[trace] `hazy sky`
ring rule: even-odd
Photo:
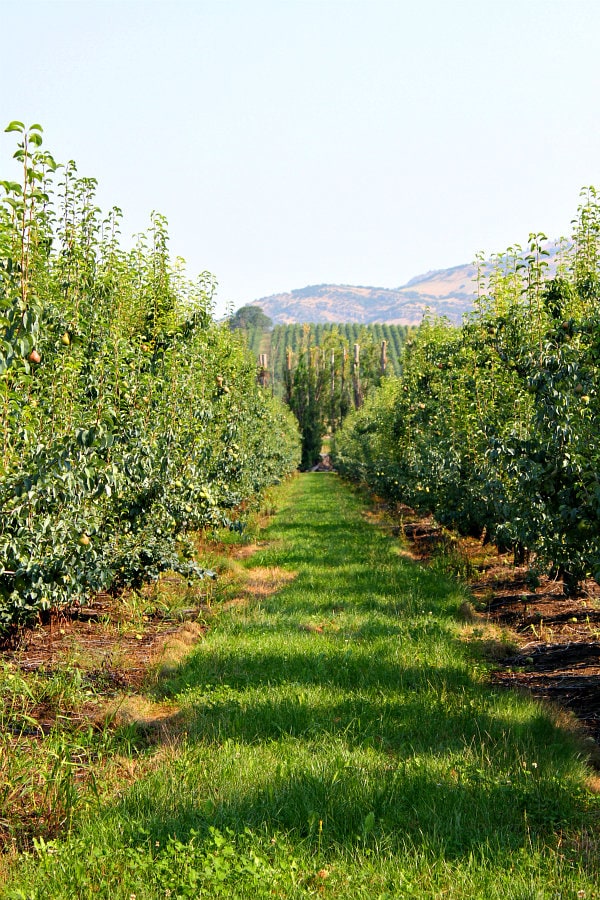
[[[0,0],[0,125],[15,119],[43,124],[46,145],[58,161],[76,160],[80,174],[99,179],[99,203],[105,209],[117,204],[125,211],[124,235],[144,229],[154,208],[169,218],[172,254],[185,257],[191,276],[208,268],[219,280],[218,310],[272,293],[327,282],[395,287],[424,271],[471,261],[476,251],[496,252],[540,229],[553,238],[569,232],[582,185],[600,184],[600,4],[595,0],[289,0],[212,0],[139,2],[87,0]],[[16,177],[12,156],[15,135],[0,134],[0,178]]]

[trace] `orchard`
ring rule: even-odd
[[[194,559],[189,533],[214,525],[242,528],[243,508],[264,489],[295,468],[299,459],[299,436],[292,414],[257,385],[255,364],[238,336],[214,321],[211,310],[215,281],[206,271],[195,281],[187,280],[181,260],[171,261],[165,218],[153,212],[148,232],[138,237],[133,250],[121,247],[119,208],[102,214],[95,201],[96,180],[79,176],[74,162],[60,166],[43,147],[42,127],[14,121],[5,130],[16,133],[17,180],[0,181],[0,603],[1,630],[35,619],[41,611],[76,604],[95,591],[138,585],[169,568],[191,577],[207,575]]]
[[[562,580],[566,594],[575,592],[586,577],[600,578],[600,448],[598,379],[600,372],[600,205],[594,188],[584,189],[571,240],[563,242],[553,267],[549,266],[546,236],[531,233],[527,248],[514,247],[488,265],[480,258],[476,308],[458,330],[443,320],[427,321],[404,348],[401,377],[387,379],[359,410],[352,412],[336,436],[335,463],[341,472],[367,483],[379,495],[432,511],[440,522],[514,550],[515,562],[529,562],[532,584],[545,571]]]

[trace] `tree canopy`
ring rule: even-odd
[[[241,329],[256,328],[268,329],[272,327],[273,321],[263,311],[261,307],[253,305],[245,305],[237,310],[231,318],[229,324],[231,329],[243,328]]]

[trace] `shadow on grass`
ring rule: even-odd
[[[354,757],[340,750],[340,741],[333,741],[324,757],[314,744],[314,760],[280,764],[272,747],[251,780],[238,780],[234,765],[244,766],[243,755],[230,766],[230,782],[213,787],[205,755],[194,759],[194,749],[189,752],[187,772],[177,772],[177,783],[169,786],[149,779],[110,813],[128,824],[124,836],[136,843],[142,834],[162,843],[170,834],[186,841],[192,829],[202,832],[212,826],[240,833],[246,828],[270,836],[282,832],[292,840],[304,840],[315,853],[319,847],[349,856],[369,846],[381,853],[406,851],[407,846],[453,859],[476,853],[493,865],[495,856],[538,845],[552,847],[558,830],[577,827],[585,818],[585,801],[567,778],[535,776],[501,780],[482,768],[477,771],[445,770],[434,773],[419,764],[419,758],[373,762],[364,751]],[[233,752],[235,746],[225,745],[225,752]]]
[[[193,829],[202,831],[212,825],[240,832],[247,826],[262,833],[286,832],[316,849],[317,845],[350,855],[371,846],[379,852],[400,852],[409,845],[452,859],[480,852],[489,862],[538,840],[552,845],[556,831],[581,821],[586,803],[569,775],[572,741],[531,705],[528,715],[510,716],[510,710],[495,709],[487,686],[477,683],[462,666],[401,667],[391,658],[354,646],[345,659],[343,649],[330,646],[313,656],[299,648],[221,653],[204,648],[178,675],[176,686],[190,691],[182,712],[171,722],[160,722],[165,735],[185,732],[189,763],[171,790],[149,781],[123,803],[118,814],[131,823],[133,840],[139,827],[159,842],[175,832],[182,839]],[[208,757],[229,754],[230,778],[220,770],[213,781]],[[149,735],[151,741],[161,740],[160,728]],[[249,777],[242,771],[247,764],[256,768]]]
[[[554,845],[556,832],[584,820],[586,800],[569,768],[574,759],[571,740],[530,704],[514,712],[471,674],[451,630],[451,615],[458,605],[456,584],[411,562],[390,558],[390,538],[368,531],[368,525],[327,520],[331,507],[314,501],[302,522],[277,524],[277,532],[290,550],[261,551],[252,559],[252,566],[285,565],[301,571],[294,582],[260,603],[269,620],[232,623],[227,641],[213,636],[161,687],[161,696],[180,696],[182,712],[145,733],[153,743],[179,735],[186,749],[171,771],[157,773],[139,782],[107,817],[118,816],[134,842],[141,833],[160,843],[173,833],[183,840],[191,833],[215,826],[241,832],[247,826],[269,836],[282,831],[309,844],[351,856],[368,846],[380,853],[404,851],[408,846],[453,858],[484,855],[490,863],[537,841]],[[335,633],[300,634],[303,619],[338,610],[355,615]],[[431,606],[435,620],[407,621]],[[333,497],[333,482],[324,483],[324,492]],[[425,663],[426,640],[433,662]],[[455,664],[447,662],[453,644]]]
[[[342,739],[350,750],[371,748],[398,761],[417,755],[452,757],[478,746],[490,766],[495,759],[504,760],[508,748],[514,756],[531,759],[538,745],[539,765],[562,767],[569,760],[572,750],[571,738],[555,728],[548,717],[534,712],[520,718],[489,708],[489,690],[468,681],[459,670],[439,669],[425,677],[421,669],[409,669],[402,672],[398,692],[388,694],[361,686],[354,696],[344,696],[343,691],[330,691],[316,680],[274,685],[263,691],[264,683],[257,681],[250,690],[247,681],[235,688],[231,683],[198,696],[169,720],[161,719],[157,729],[151,723],[149,731],[160,739],[160,729],[185,732],[190,742],[218,746],[230,739],[241,745],[255,745],[290,738],[327,745],[331,740]]]
[[[408,668],[387,648],[379,648],[366,640],[360,643],[337,636],[333,645],[330,638],[324,643],[319,635],[307,635],[286,644],[284,638],[286,630],[273,629],[270,638],[279,637],[275,648],[264,647],[265,641],[244,641],[241,647],[220,645],[216,647],[207,646],[192,656],[180,669],[175,676],[161,686],[160,697],[173,697],[198,687],[204,690],[217,689],[224,684],[235,689],[262,688],[268,689],[278,685],[320,685],[339,688],[349,692],[373,688],[388,691],[404,691],[432,685],[443,691],[457,690],[471,683],[466,666],[457,665],[445,670],[436,665]],[[411,651],[414,657],[421,655],[424,648],[415,646]],[[264,638],[264,631],[257,627],[258,634]]]

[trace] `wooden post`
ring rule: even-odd
[[[335,351],[332,349],[330,358],[331,374],[331,393],[333,398],[335,390]]]
[[[273,398],[275,394],[275,365],[276,351],[274,351],[272,356],[271,369],[271,391]]]
[[[387,341],[382,339],[381,350],[381,374],[382,376],[386,374],[387,364]]]
[[[360,380],[360,345],[355,342],[354,347],[353,381],[354,395],[354,400],[355,408],[358,409],[362,403],[362,398]]]
[[[265,353],[261,353],[259,356],[259,367],[258,380],[262,387],[267,387],[269,375],[268,370],[268,355]]]
[[[292,391],[292,350],[288,347],[286,350],[286,360],[285,383],[285,402],[289,405],[291,401]]]
[[[332,348],[330,358],[331,375],[330,394],[330,425],[331,431],[335,431],[336,424],[335,421],[335,352]]]

